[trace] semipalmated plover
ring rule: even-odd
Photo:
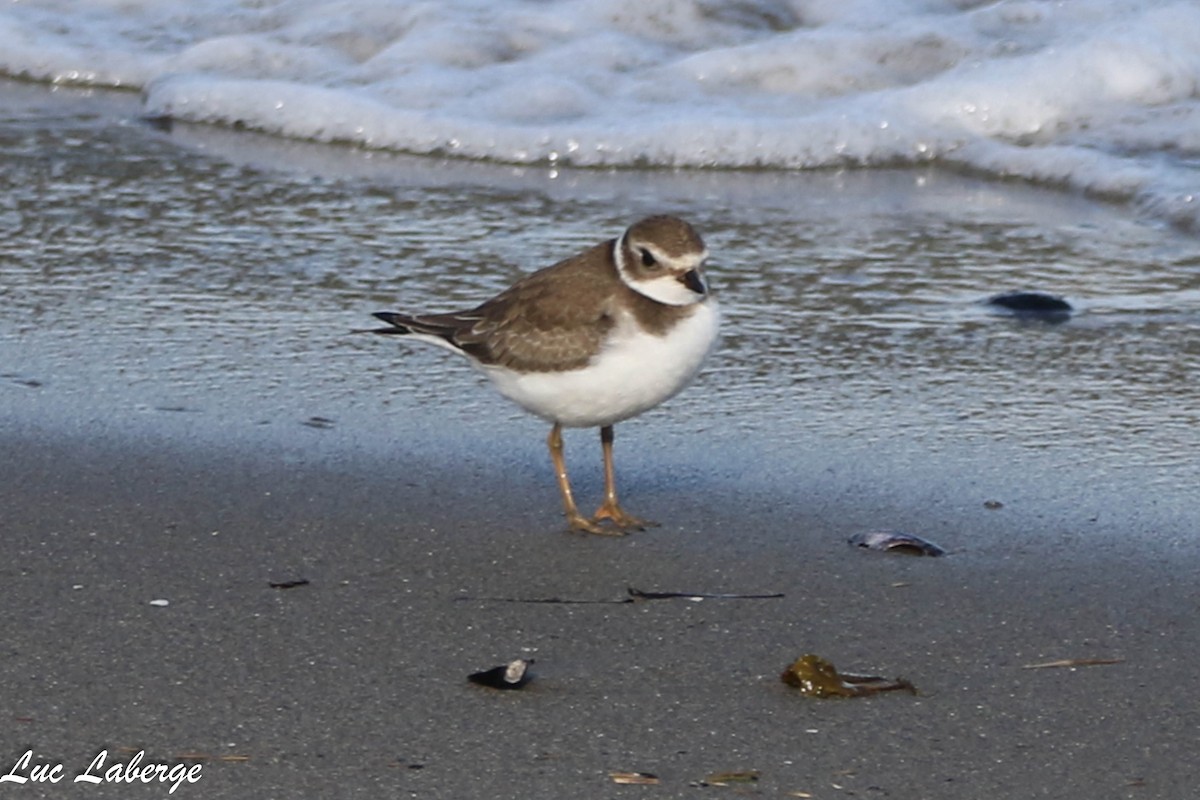
[[[694,378],[718,337],[719,313],[701,270],[709,252],[691,225],[675,216],[658,215],[634,223],[622,235],[527,276],[503,292],[468,311],[430,314],[374,313],[389,326],[371,332],[406,336],[439,345],[466,357],[491,380],[500,393],[553,425],[547,441],[570,528],[595,533],[618,533],[652,524],[626,513],[617,502],[612,452],[614,424],[638,415],[674,396]],[[606,496],[593,518],[582,517],[575,504],[563,456],[562,427],[600,427]]]

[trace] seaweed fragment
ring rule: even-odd
[[[1070,658],[1023,665],[1022,669],[1076,668],[1074,667],[1089,666],[1110,665],[1123,663],[1124,659],[1118,658]]]
[[[903,690],[917,695],[916,687],[908,680],[901,678],[890,680],[882,677],[861,675],[839,672],[831,662],[815,654],[806,654],[794,661],[781,675],[781,680],[791,686],[798,688],[803,695],[819,698],[842,697],[859,697],[889,691]]]
[[[293,580],[288,580],[275,582],[273,581],[268,584],[270,588],[285,590],[308,585],[311,583],[308,579],[295,579]]]
[[[582,605],[596,604],[600,605],[627,604],[639,601],[678,599],[698,600],[709,599],[748,600],[784,598],[784,593],[728,593],[669,591],[646,591],[631,587],[627,587],[626,597],[609,599],[572,598],[555,596],[530,598],[490,596],[479,597],[465,596],[454,598],[458,602],[495,602],[525,604],[559,604]]]
[[[702,599],[776,599],[785,597],[783,593],[748,594],[740,593],[719,593],[685,592],[668,591],[664,592],[649,592],[630,587],[626,590],[631,598],[638,600],[687,599],[697,600]]]
[[[615,783],[621,785],[658,785],[660,781],[659,777],[653,774],[642,772],[634,772],[614,771],[609,773],[610,779]]]
[[[740,771],[734,771],[714,773],[707,776],[698,784],[702,787],[712,786],[717,787],[724,787],[733,784],[751,784],[759,782],[760,773],[756,770],[744,770]]]

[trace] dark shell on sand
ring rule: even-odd
[[[866,549],[912,555],[937,557],[946,554],[945,549],[930,541],[910,533],[892,530],[876,530],[856,534],[847,539],[851,545]]]

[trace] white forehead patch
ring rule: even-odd
[[[707,259],[709,255],[707,248],[697,252],[691,252],[676,256],[668,255],[653,243],[631,243],[635,251],[645,249],[649,251],[659,263],[670,270],[680,273],[700,267]]]

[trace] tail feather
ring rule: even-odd
[[[366,332],[387,335],[391,334],[400,335],[407,335],[413,333],[414,331],[411,325],[412,319],[404,315],[393,312],[374,312],[373,316],[382,321],[388,324],[389,327],[372,329],[367,329],[361,332]]]
[[[458,352],[463,352],[455,339],[461,327],[448,321],[437,321],[428,318],[412,316],[395,312],[374,312],[373,316],[382,321],[388,323],[388,327],[363,330],[365,332],[386,335],[409,335],[446,346]]]

